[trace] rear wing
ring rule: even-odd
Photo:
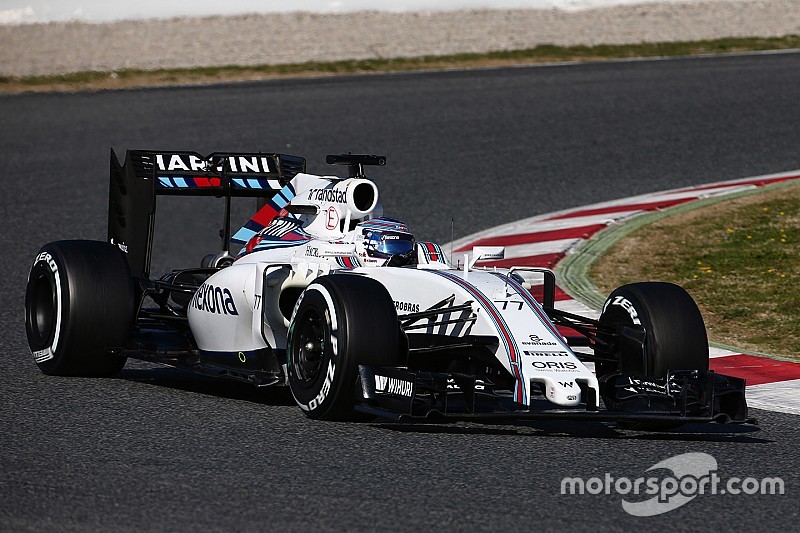
[[[108,241],[125,251],[133,276],[149,277],[151,253],[155,220],[156,196],[161,195],[211,196],[225,199],[225,219],[221,236],[223,250],[228,250],[230,239],[230,201],[232,197],[271,198],[282,190],[297,173],[305,172],[305,159],[297,156],[269,153],[239,153],[217,152],[205,157],[195,152],[132,150],[127,151],[125,160],[121,164],[112,148],[111,153],[108,221]]]

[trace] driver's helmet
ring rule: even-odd
[[[412,253],[415,249],[415,243],[413,235],[405,224],[395,219],[387,217],[371,218],[360,223],[355,227],[355,239],[358,253],[362,262],[366,266],[384,266],[391,261],[399,266],[410,262]]]

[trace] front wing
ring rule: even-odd
[[[744,394],[745,380],[710,372],[689,371],[672,373],[662,379],[640,379],[620,374],[605,376],[600,380],[601,399],[595,398],[593,388],[583,388],[583,404],[575,408],[551,408],[552,404],[540,395],[527,407],[514,402],[511,391],[498,390],[490,383],[466,374],[426,372],[397,367],[381,367],[361,365],[359,371],[362,399],[355,407],[357,411],[396,421],[482,421],[487,422],[518,419],[638,422],[673,424],[688,423],[755,423],[754,419],[748,417]]]

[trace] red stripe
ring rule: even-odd
[[[310,236],[297,233],[293,231],[282,236],[279,240],[286,241],[301,241],[305,240],[307,241],[312,240]]]
[[[426,241],[425,245],[429,254],[430,260],[438,262],[439,261],[438,254],[437,254],[434,246],[433,243],[427,242]]]
[[[560,335],[565,338],[570,339],[572,338],[585,340],[586,336],[575,330],[567,326],[557,325],[556,328]]]
[[[710,368],[718,373],[746,379],[746,385],[754,385],[791,380],[800,378],[800,364],[792,362],[777,360],[765,357],[738,354],[710,359]]]
[[[266,227],[279,212],[269,203],[268,203],[252,217],[251,220]]]
[[[680,192],[700,191],[725,187],[736,187],[746,185],[754,185],[758,187],[790,180],[799,179],[800,175],[792,175],[794,176],[789,176],[773,178],[769,178],[753,180],[747,180],[731,183],[721,183],[713,184],[697,187],[689,187],[681,190],[677,192]]]
[[[569,218],[633,211],[645,211],[663,209],[691,201],[696,200],[696,196],[687,198],[649,202],[634,204],[629,204],[587,209],[575,211],[545,219],[546,220],[557,220]]]
[[[533,285],[529,291],[536,301],[543,302],[544,290],[544,285]],[[558,287],[556,287],[555,292],[555,300],[558,301],[571,300],[573,298]]]
[[[607,224],[596,224],[584,226],[512,235],[504,235],[479,239],[471,243],[458,248],[456,252],[471,250],[475,246],[507,246],[566,239],[586,239],[598,231],[605,228]]]
[[[538,255],[512,258],[507,259],[479,262],[480,266],[490,267],[507,268],[514,266],[533,266],[551,268],[561,259],[565,256],[565,252],[558,252],[556,253],[542,254]]]

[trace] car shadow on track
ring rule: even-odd
[[[756,425],[688,424],[672,430],[643,432],[618,428],[611,423],[594,421],[587,422],[565,421],[515,421],[498,424],[481,424],[472,422],[436,423],[383,422],[379,419],[362,423],[376,428],[403,433],[474,435],[563,437],[570,438],[703,442],[728,442],[758,444],[767,444],[772,440],[751,436],[761,430]],[[115,378],[121,380],[188,392],[275,406],[296,406],[287,387],[266,387],[258,388],[241,382],[211,378],[178,369],[144,363],[134,363],[137,367],[126,366]]]
[[[245,383],[232,380],[218,379],[203,376],[179,369],[165,367],[143,368],[126,368],[115,377],[119,379],[139,383],[224,398],[277,406],[292,406],[296,405],[287,387],[256,387]]]
[[[755,425],[688,424],[672,430],[643,432],[618,428],[609,423],[595,422],[538,421],[506,423],[501,426],[467,423],[448,424],[372,423],[374,427],[393,431],[409,433],[473,434],[530,436],[609,439],[628,440],[649,440],[699,442],[728,442],[758,444],[765,444],[774,442],[768,439],[752,436],[761,430]]]

